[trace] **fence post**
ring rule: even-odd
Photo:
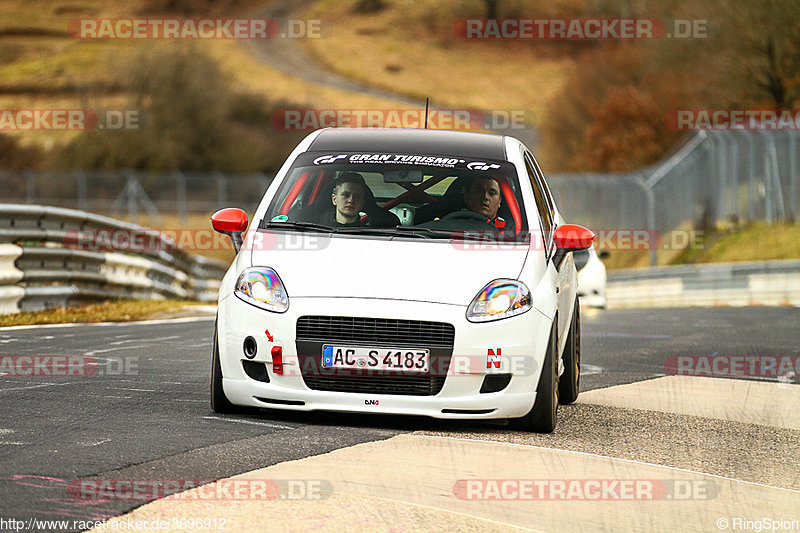
[[[78,203],[79,209],[84,211],[88,210],[87,185],[87,180],[85,172],[79,169],[76,176],[78,196]]]
[[[728,163],[729,169],[729,183],[730,187],[729,196],[729,208],[732,218],[739,222],[739,203],[738,199],[739,185],[738,152],[738,141],[735,135],[731,132],[724,132],[729,143],[730,151]]]
[[[645,195],[646,203],[646,207],[647,227],[650,245],[650,251],[649,256],[650,266],[652,267],[657,265],[657,252],[658,246],[653,246],[656,224],[655,197],[653,189],[648,185],[643,176],[642,179],[634,179],[635,183],[641,188]]]
[[[774,190],[776,197],[777,214],[780,221],[786,221],[787,217],[786,215],[785,200],[783,192],[777,150],[774,136],[770,136],[770,152],[771,172],[770,176],[773,180]]]
[[[138,191],[136,187],[136,179],[133,175],[132,171],[126,170],[125,174],[127,178],[125,188],[125,193],[127,196],[127,204],[128,216],[130,220],[136,222],[138,219],[138,204],[137,199]]]
[[[27,203],[31,204],[35,203],[35,176],[30,169],[25,169],[24,173],[26,180],[26,199]]]
[[[220,171],[215,172],[217,187],[217,192],[219,207],[227,207],[227,183],[225,177]]]
[[[764,183],[765,193],[765,221],[767,225],[772,225],[773,221],[772,190],[772,182],[770,174],[769,156],[766,151],[763,154]]]
[[[787,133],[789,137],[789,166],[790,188],[790,219],[793,223],[797,221],[798,198],[797,197],[797,182],[798,178],[797,173],[797,154],[795,141],[800,138],[800,132],[794,131],[788,131]]]
[[[751,134],[744,134],[748,136],[749,145],[748,162],[749,166],[748,197],[748,222],[752,222],[755,218],[755,210],[754,206],[755,198],[755,169],[756,155],[755,144],[758,138],[757,135]]]
[[[184,225],[187,221],[186,178],[184,174],[177,170],[174,174],[176,182],[176,198],[179,217],[180,222]]]

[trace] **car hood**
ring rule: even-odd
[[[439,241],[411,238],[389,239],[370,237],[334,236],[306,233],[287,234],[260,230],[259,236],[264,244],[253,247],[251,262],[252,266],[267,266],[273,268],[281,278],[289,297],[346,297],[392,299],[431,302],[467,306],[479,291],[489,282],[497,278],[517,279],[529,249],[523,245],[485,246],[481,248],[468,241]]]

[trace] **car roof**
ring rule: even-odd
[[[380,128],[328,128],[321,131],[309,147],[309,151],[400,153],[455,156],[482,159],[506,160],[504,136],[472,132],[426,129]]]

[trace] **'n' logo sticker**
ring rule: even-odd
[[[486,368],[492,368],[493,365],[495,369],[496,368],[501,368],[501,348],[497,348],[495,353],[495,349],[488,349],[487,357],[487,361]]]

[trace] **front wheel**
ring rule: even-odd
[[[537,386],[536,399],[531,411],[523,417],[510,420],[511,426],[516,429],[541,433],[551,433],[556,427],[559,398],[557,352],[558,348],[557,337],[557,316],[553,324],[539,381]]]
[[[225,395],[222,384],[222,375],[220,359],[218,347],[217,328],[215,323],[215,328],[213,342],[213,349],[211,375],[211,406],[214,412],[221,413],[233,413],[238,411],[238,408],[229,401]]]
[[[564,350],[564,371],[559,380],[559,401],[563,404],[573,404],[577,399],[579,394],[580,382],[580,369],[581,351],[580,338],[581,334],[580,323],[580,305],[577,297],[574,305],[573,316],[568,336]]]

